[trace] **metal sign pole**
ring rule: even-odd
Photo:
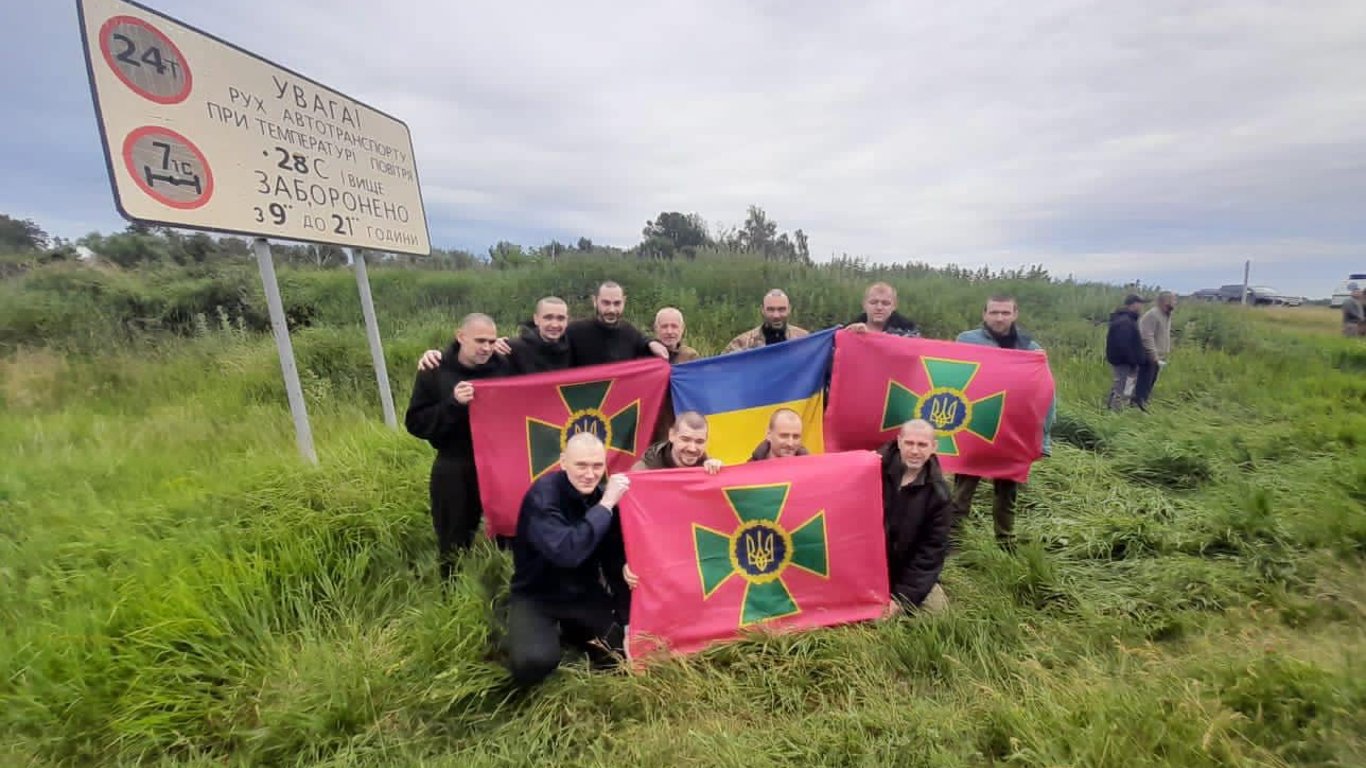
[[[397,429],[397,419],[380,336],[373,304],[364,254],[361,249],[347,249],[350,254],[360,297],[368,341],[378,386],[385,422],[390,428]]]
[[[292,416],[295,424],[297,445],[301,455],[313,465],[318,463],[307,413],[283,306],[278,287],[270,246],[265,238],[255,238],[253,245],[267,300],[273,333],[276,343]]]

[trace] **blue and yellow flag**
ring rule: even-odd
[[[694,361],[672,367],[670,387],[675,414],[695,410],[707,416],[709,423],[708,455],[730,464],[745,462],[765,437],[769,419],[776,409],[787,407],[801,414],[804,426],[803,443],[810,453],[817,454],[824,452],[823,423],[824,392],[832,356],[834,333],[832,329],[780,344]]]

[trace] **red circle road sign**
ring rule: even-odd
[[[158,126],[143,126],[132,131],[124,140],[122,153],[125,166],[138,186],[152,198],[170,207],[185,210],[199,208],[208,202],[213,192],[213,176],[206,157],[194,143],[177,132]]]
[[[192,73],[189,65],[179,48],[161,31],[146,21],[132,16],[113,16],[102,25],[99,34],[99,46],[104,59],[113,72],[125,85],[145,98],[162,105],[176,104],[188,98],[192,85]]]

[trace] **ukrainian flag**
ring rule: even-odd
[[[670,387],[675,414],[695,410],[707,416],[709,424],[708,455],[730,464],[742,463],[748,459],[757,445],[764,440],[770,416],[779,408],[790,408],[801,415],[804,427],[803,443],[811,454],[824,453],[823,422],[824,392],[832,359],[834,328],[796,340],[716,357],[702,359],[674,366],[671,373]]]

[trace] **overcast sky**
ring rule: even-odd
[[[432,0],[151,0],[149,4],[404,120],[411,127],[434,246],[483,250],[500,238],[535,246],[552,238],[631,246],[646,220],[667,209],[698,213],[715,228],[740,224],[750,203],[763,207],[783,230],[804,229],[817,259],[843,253],[875,260],[1010,266],[1042,262],[1054,274],[1121,282],[1137,278],[1184,290],[1240,280],[1243,260],[1253,259],[1253,280],[1296,295],[1327,296],[1349,271],[1366,271],[1366,4],[1363,0],[1074,2],[752,2],[602,3],[455,3]],[[74,1],[5,0],[0,16],[8,35],[0,54],[9,138],[0,144],[0,212],[34,220],[64,237],[120,229],[102,157],[81,50]]]

